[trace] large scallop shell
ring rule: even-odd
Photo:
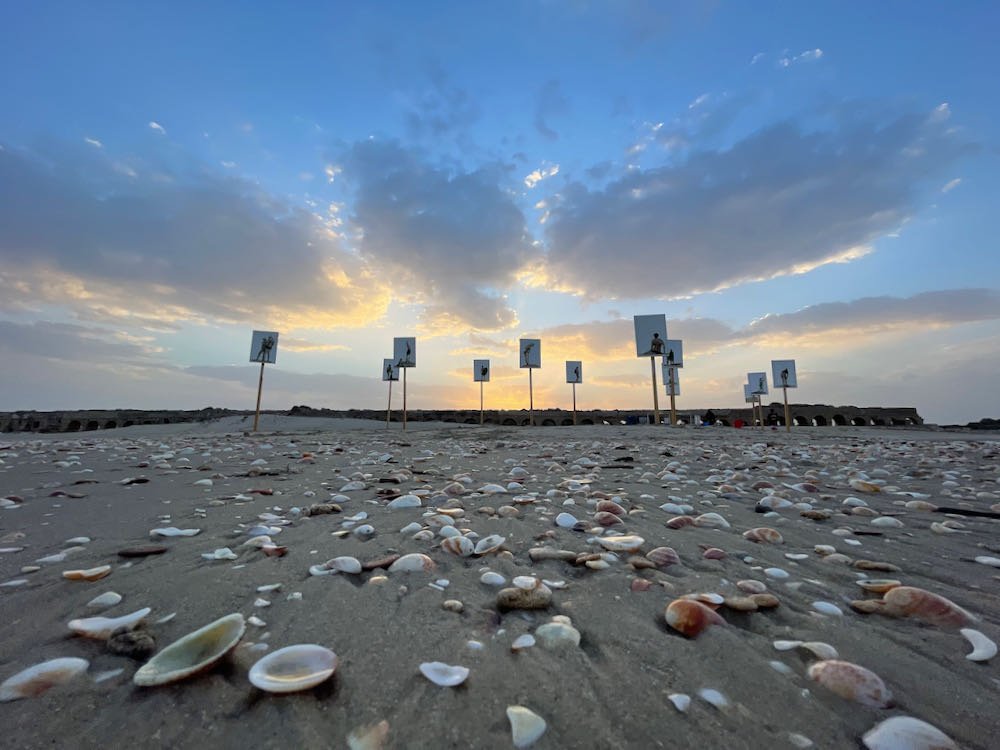
[[[24,698],[40,696],[52,687],[67,682],[77,675],[87,670],[90,662],[81,658],[65,657],[50,660],[32,666],[17,673],[0,684],[0,702],[12,701]]]
[[[976,621],[976,617],[953,602],[944,597],[916,587],[900,586],[891,589],[884,594],[885,613],[900,617],[913,617],[938,626],[948,628],[959,628],[967,626]]]
[[[815,663],[808,668],[808,676],[841,697],[864,705],[876,707],[886,707],[891,704],[892,694],[880,677],[866,668],[846,661],[826,660]]]
[[[147,607],[128,615],[114,618],[102,617],[94,617],[70,620],[68,626],[75,634],[97,639],[107,639],[114,630],[122,627],[132,629],[138,626],[152,610]]]
[[[724,625],[726,621],[713,610],[701,602],[689,599],[675,599],[667,608],[665,614],[666,622],[670,627],[688,637],[695,638],[704,630],[711,625]]]
[[[246,625],[242,614],[234,613],[221,618],[179,639],[161,651],[135,673],[132,681],[138,686],[152,686],[164,684],[186,678],[216,663],[235,647],[244,634]]]
[[[744,532],[743,537],[748,540],[760,543],[779,544],[783,543],[783,537],[777,530],[767,527],[757,527]]]
[[[958,745],[946,735],[935,727],[916,718],[905,716],[896,716],[881,722],[866,733],[862,739],[864,746],[870,750],[958,750]]]
[[[334,652],[324,647],[313,644],[298,644],[279,649],[265,656],[254,664],[248,675],[250,682],[259,689],[274,693],[286,693],[309,689],[323,682],[333,674],[338,664],[338,659]]]

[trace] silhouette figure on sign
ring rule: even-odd
[[[525,347],[523,351],[524,361],[525,366],[530,366],[530,360],[529,358],[530,352],[534,345],[533,343],[528,343]]]
[[[674,349],[670,348],[667,354],[666,359],[669,365],[673,365],[675,360]]]
[[[260,349],[255,356],[255,361],[264,362],[268,361],[270,352],[273,350],[275,343],[274,337],[270,336],[265,336],[260,343]]]
[[[480,373],[481,378],[485,380],[488,374],[488,366],[483,365],[485,366],[481,366]]]
[[[765,380],[763,377],[759,378],[758,387],[758,391],[763,392],[767,389],[766,388]]]
[[[386,375],[389,380],[393,380],[394,378],[393,367],[390,363],[386,367]]]
[[[576,382],[580,382],[580,369],[577,365],[577,367],[574,367],[575,380]]]
[[[788,368],[784,368],[781,372],[781,378],[783,386],[787,386],[788,379],[789,375],[789,371]]]
[[[664,344],[663,340],[660,338],[658,333],[654,333],[650,345],[649,353],[652,355],[663,355]]]

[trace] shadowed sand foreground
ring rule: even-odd
[[[86,672],[37,696],[0,704],[5,747],[347,748],[350,732],[385,721],[389,732],[358,732],[354,748],[511,748],[508,706],[525,706],[547,723],[534,748],[853,748],[870,728],[892,716],[913,716],[937,727],[965,749],[995,747],[1000,680],[997,657],[974,663],[962,626],[1000,641],[1000,525],[994,518],[936,513],[933,506],[1000,512],[1000,441],[977,436],[851,428],[785,432],[636,426],[517,429],[414,423],[406,433],[361,421],[268,416],[257,435],[245,435],[236,421],[139,427],[80,435],[20,435],[0,447],[0,682],[49,658],[78,657],[90,662]],[[132,675],[150,657],[113,654],[105,640],[73,635],[66,623],[77,618],[127,615],[146,606],[153,610],[129,640],[152,637],[157,651],[218,618],[238,612],[250,621],[241,642],[214,667],[184,680],[158,687],[136,687]],[[261,656],[286,646],[310,642],[332,649],[340,660],[333,677],[301,693],[271,694],[250,685],[247,671]],[[887,605],[857,582],[886,578],[948,598],[957,609],[934,615]],[[339,557],[383,565],[408,552],[429,555],[433,570],[323,574],[322,563]],[[823,664],[833,655],[877,674],[891,698],[831,684]],[[720,623],[683,635],[664,619],[668,604],[698,593]],[[473,542],[499,534],[501,547],[465,557],[440,546],[450,523]],[[420,673],[422,662],[467,666],[469,677],[457,687],[439,687]],[[553,643],[537,630],[558,615],[567,616],[581,638]],[[107,565],[111,573],[94,581],[65,579],[62,572]],[[101,612],[87,603],[112,590],[122,601]],[[166,546],[163,554],[123,558],[119,553],[151,545]],[[193,536],[151,538],[151,529],[199,529]],[[753,591],[774,595],[777,607],[750,605]],[[400,496],[416,495],[422,507],[387,507]],[[516,638],[534,633],[536,645],[511,651]]]

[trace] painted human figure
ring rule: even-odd
[[[489,368],[485,365],[483,365],[480,369],[480,375],[482,380],[485,380],[488,375]]]
[[[788,368],[784,368],[781,372],[781,378],[783,386],[787,386],[788,379],[789,375],[789,371]]]
[[[386,365],[386,375],[389,381],[394,379],[393,367],[391,363]]]
[[[407,341],[406,347],[405,362],[410,365],[412,350],[410,344]]]
[[[652,355],[663,355],[664,341],[660,338],[658,333],[654,333],[650,345],[649,353]]]
[[[275,341],[272,336],[264,336],[261,341],[260,349],[255,358],[256,361],[265,362],[269,360],[269,354],[274,347]]]
[[[580,370],[579,366],[575,366],[574,369],[575,378],[575,382],[580,382]]]
[[[668,351],[666,358],[668,364],[673,366],[675,359],[674,351],[671,347]]]
[[[765,380],[762,376],[760,379],[759,377],[758,387],[758,391],[762,393],[764,392],[766,387],[765,382]]]
[[[523,351],[524,361],[525,366],[530,366],[530,360],[529,358],[530,352],[534,345],[533,343],[528,343],[525,347]]]

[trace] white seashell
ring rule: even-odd
[[[973,647],[973,651],[966,656],[966,659],[978,662],[987,661],[992,658],[997,654],[997,644],[980,631],[970,628],[963,628],[959,631],[970,643]]]
[[[808,555],[801,553],[784,553],[786,558],[794,561],[798,561],[803,560],[808,558]]]
[[[413,534],[422,530],[423,527],[418,522],[412,522],[408,524],[401,529],[400,528],[400,533],[405,534]]]
[[[351,731],[347,737],[348,750],[383,750],[389,731],[389,722],[383,719],[379,722],[358,727]]]
[[[687,512],[684,507],[675,503],[668,502],[661,505],[658,508],[673,515],[683,515]]]
[[[669,699],[678,711],[685,713],[689,708],[691,700],[689,695],[676,693],[668,696]]]
[[[454,526],[445,526],[440,528],[438,535],[444,538],[448,538],[458,536],[462,536],[462,532]]]
[[[712,689],[703,689],[698,691],[698,695],[704,700],[717,708],[723,708],[729,705],[728,699],[719,691]]]
[[[539,583],[538,579],[533,576],[515,576],[512,582],[515,587],[525,590],[532,590],[538,587]]]
[[[94,675],[94,683],[99,684],[120,675],[124,672],[124,668],[114,669],[100,672]]]
[[[173,612],[158,619],[154,621],[154,624],[161,625],[159,624],[164,624],[169,622],[175,618],[177,613]]]
[[[213,486],[213,479],[204,478],[196,481],[192,484],[195,486],[200,486],[209,487]]]
[[[80,545],[87,544],[91,542],[91,538],[84,536],[79,536],[66,540],[63,544],[70,545]]]
[[[534,636],[530,634],[523,634],[514,640],[511,646],[511,650],[516,652],[522,650],[535,646],[536,640]]]
[[[804,750],[813,746],[814,742],[804,735],[796,733],[789,733],[788,736],[789,741],[796,747]]]
[[[207,560],[234,560],[238,557],[230,548],[226,547],[224,548],[219,548],[210,553],[204,553],[200,556]]]
[[[839,658],[837,650],[831,645],[821,642],[812,641],[806,642],[800,644],[800,648],[810,651],[815,657],[821,660],[835,660]]]
[[[338,663],[337,657],[333,651],[315,644],[299,644],[278,649],[256,662],[250,670],[248,676],[251,683],[259,689],[273,693],[288,693],[312,688],[329,678],[334,672]]]
[[[267,623],[260,618],[254,615],[247,618],[247,623],[255,627],[265,627]]]
[[[453,687],[462,684],[467,678],[469,674],[469,669],[461,666],[453,666],[440,662],[426,662],[420,664],[419,668],[421,673],[430,681],[439,686],[444,687]]]
[[[371,536],[375,534],[375,529],[373,526],[366,524],[359,526],[353,530],[354,535],[360,537],[364,537]]]
[[[788,578],[790,574],[782,569],[774,567],[764,568],[763,572],[769,577],[776,579],[784,579]]]
[[[202,530],[198,529],[180,529],[172,526],[170,527],[151,529],[149,533],[154,537],[158,536],[167,537],[187,537],[197,535]]]
[[[896,716],[881,722],[864,734],[862,740],[867,750],[959,750],[959,746],[946,735],[935,727],[916,718],[905,716]]]
[[[505,543],[506,537],[494,534],[480,539],[475,546],[475,554],[480,555],[484,555],[497,550]]]
[[[339,556],[328,561],[323,565],[331,571],[352,574],[359,574],[362,570],[362,565],[356,558],[348,556]]]
[[[133,683],[140,686],[155,686],[183,679],[211,666],[221,659],[236,646],[244,634],[246,625],[242,614],[235,613],[223,617],[185,636],[163,649],[133,675]]]
[[[122,627],[133,629],[141,623],[151,612],[151,608],[146,607],[131,614],[115,618],[97,617],[70,620],[68,624],[69,629],[78,635],[98,639],[107,639],[115,629]]]
[[[365,483],[360,481],[351,481],[341,487],[339,491],[342,493],[347,492],[362,490],[366,488]]]
[[[777,640],[772,643],[774,648],[779,651],[788,651],[798,647],[804,642],[796,640]]]
[[[562,512],[557,515],[555,519],[555,524],[562,528],[572,528],[579,520],[570,513]]]
[[[273,584],[262,585],[255,588],[258,593],[264,593],[278,590],[282,587],[282,583],[277,583]]]
[[[874,518],[870,521],[870,525],[879,527],[894,528],[904,527],[904,524],[896,518],[888,516],[884,516],[880,517]]]
[[[431,572],[436,566],[433,560],[426,555],[419,553],[413,553],[404,555],[391,564],[389,568],[389,572]]]
[[[418,496],[411,494],[406,494],[398,497],[389,502],[386,506],[390,509],[396,509],[421,507],[422,503],[420,498]]]
[[[492,484],[487,484],[481,487],[476,491],[482,494],[505,494],[509,491],[504,487],[500,485],[490,483]]]
[[[994,567],[1000,568],[1000,558],[989,556],[978,556],[974,558],[976,563]]]
[[[515,748],[519,749],[528,747],[538,740],[547,729],[546,721],[525,706],[514,705],[507,707],[506,714],[511,724],[512,740]]]
[[[843,616],[843,611],[835,605],[829,602],[823,601],[816,601],[811,603],[811,607],[822,614]]]
[[[0,702],[7,702],[24,698],[40,696],[52,687],[65,683],[89,668],[89,661],[79,658],[65,657],[49,660],[32,666],[17,673],[0,684]]]
[[[550,649],[556,649],[566,647],[576,647],[580,645],[581,635],[570,623],[554,621],[540,626],[535,630],[535,637],[541,646]]]
[[[500,586],[506,584],[506,579],[501,574],[491,571],[486,571],[480,578],[480,582],[486,585],[493,586]]]
[[[434,533],[428,529],[424,529],[414,534],[411,538],[415,541],[424,542],[428,542],[433,541],[434,537]]]
[[[309,567],[309,574],[312,576],[320,576],[331,575],[335,572],[327,568],[325,564],[317,564]]]
[[[788,674],[792,673],[792,669],[782,662],[778,661],[770,661],[768,662],[772,669],[773,669],[781,674]]]
[[[718,513],[710,512],[697,516],[694,520],[694,525],[702,527],[717,528],[730,528],[729,522]]]
[[[87,608],[101,610],[111,607],[121,602],[123,597],[119,594],[110,590],[96,597],[87,603]]]
[[[271,602],[262,598],[257,598],[254,602],[254,606],[259,608],[263,608],[271,606]]]
[[[111,565],[103,565],[91,569],[69,570],[62,573],[63,578],[70,580],[76,580],[95,581],[105,577],[111,573]]]

